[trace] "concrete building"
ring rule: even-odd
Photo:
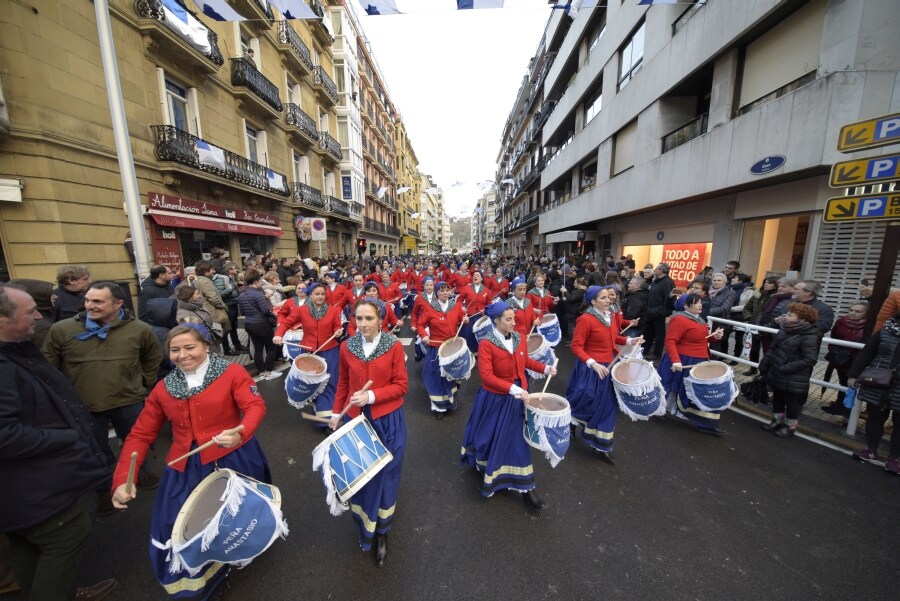
[[[422,221],[422,244],[419,248],[420,252],[427,254],[440,253],[443,242],[443,219],[444,221],[442,191],[436,187],[430,176],[419,172],[420,190],[420,214]]]
[[[498,227],[496,222],[497,208],[497,196],[493,188],[489,188],[477,201],[475,213],[473,217],[473,239],[481,251],[486,253],[498,250],[500,246],[500,239],[497,233]]]
[[[501,213],[497,218],[509,252],[632,254],[638,264],[667,260],[678,265],[680,282],[708,264],[719,270],[732,258],[757,282],[767,274],[793,273],[825,282],[825,301],[842,308],[858,295],[859,278],[876,268],[886,221],[824,222],[822,213],[829,196],[890,189],[894,183],[855,189],[830,189],[828,174],[833,163],[850,158],[836,150],[841,125],[900,111],[900,24],[893,0],[749,0],[742,2],[711,0],[689,4],[641,6],[632,1],[580,11],[574,20],[555,10],[526,75],[504,131],[497,179],[512,178],[515,184],[501,195]],[[876,150],[851,155],[858,158],[884,154]]]
[[[411,143],[402,117],[398,117],[396,121],[395,136],[395,145],[397,149],[395,168],[397,174],[400,226],[402,234],[400,248],[401,254],[417,254],[422,241],[420,198],[422,191],[421,180],[418,175],[418,161]]]

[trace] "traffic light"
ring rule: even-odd
[[[579,250],[582,246],[582,242],[583,241],[579,240],[577,242],[577,248],[579,248]]]
[[[366,250],[367,242],[365,238],[358,238],[356,245],[358,254],[360,255],[364,254]]]

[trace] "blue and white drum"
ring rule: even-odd
[[[285,388],[288,402],[296,408],[301,409],[320,395],[325,389],[331,376],[327,370],[327,363],[322,357],[305,352],[294,359],[285,382]]]
[[[546,313],[541,318],[541,322],[537,327],[537,332],[543,335],[552,348],[558,345],[562,338],[561,330],[557,315],[552,313]]]
[[[474,366],[474,358],[472,354],[469,350],[465,339],[460,337],[453,337],[443,342],[438,349],[438,359],[440,367],[440,373],[446,379],[452,381],[468,379]]]
[[[737,396],[738,390],[731,367],[721,361],[705,361],[692,366],[689,375],[684,378],[685,394],[690,400],[702,410],[711,412],[720,411],[728,408],[733,402]]]
[[[570,431],[571,413],[568,401],[560,396],[548,393],[535,393],[529,395],[529,401],[525,405],[525,421],[523,429],[523,436],[529,445],[544,452],[552,467],[556,467],[563,458],[570,444]]]
[[[360,415],[346,423],[313,449],[313,471],[322,470],[322,477],[327,493],[326,500],[333,515],[340,515],[346,508],[349,499],[390,462],[394,457],[386,448],[364,415]]]
[[[309,350],[303,349],[299,344],[303,336],[302,329],[299,328],[294,330],[288,330],[282,338],[283,340],[283,355],[285,359],[292,361],[299,355]]]
[[[475,323],[473,329],[473,333],[475,337],[479,342],[488,335],[493,327],[493,324],[491,320],[487,315],[482,315]]]
[[[275,486],[262,483],[229,469],[218,469],[202,480],[186,500],[175,521],[171,539],[165,546],[153,541],[158,546],[171,548],[170,570],[175,573],[186,569],[193,577],[208,563],[219,562],[243,567],[265,551],[279,536],[284,537],[288,534],[288,528],[280,510],[281,500],[279,489]]]
[[[646,420],[655,415],[664,415],[666,406],[665,400],[666,394],[659,375],[651,363],[641,359],[629,359],[617,363],[612,367],[611,374],[614,389],[620,410],[627,415],[634,421]]]
[[[529,357],[543,364],[552,365],[556,363],[556,356],[549,342],[540,333],[534,333],[528,335],[527,342]],[[545,374],[526,369],[527,375],[534,379],[545,379]]]

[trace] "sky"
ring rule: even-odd
[[[483,193],[476,184],[494,179],[502,131],[531,58],[535,54],[552,10],[546,0],[506,0],[503,9],[456,10],[456,0],[397,0],[398,9],[408,14],[370,16],[357,7],[356,11],[394,104],[402,116],[421,171],[430,175],[444,192],[445,210],[449,216],[471,215],[476,201]]]

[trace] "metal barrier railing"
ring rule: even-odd
[[[754,336],[762,332],[774,335],[778,333],[778,329],[771,328],[748,323],[735,321],[717,317],[707,316],[711,331],[714,324],[718,324],[731,326],[734,331],[750,332]],[[849,436],[855,436],[862,404],[857,399],[849,417],[845,432]],[[821,341],[821,345],[834,345],[854,349],[861,349],[865,346],[861,343],[847,341],[824,336]],[[744,359],[739,356],[736,357],[719,351],[711,350],[710,355],[740,363],[758,369],[759,363]],[[846,393],[847,387],[827,381],[811,378],[810,384]]]

